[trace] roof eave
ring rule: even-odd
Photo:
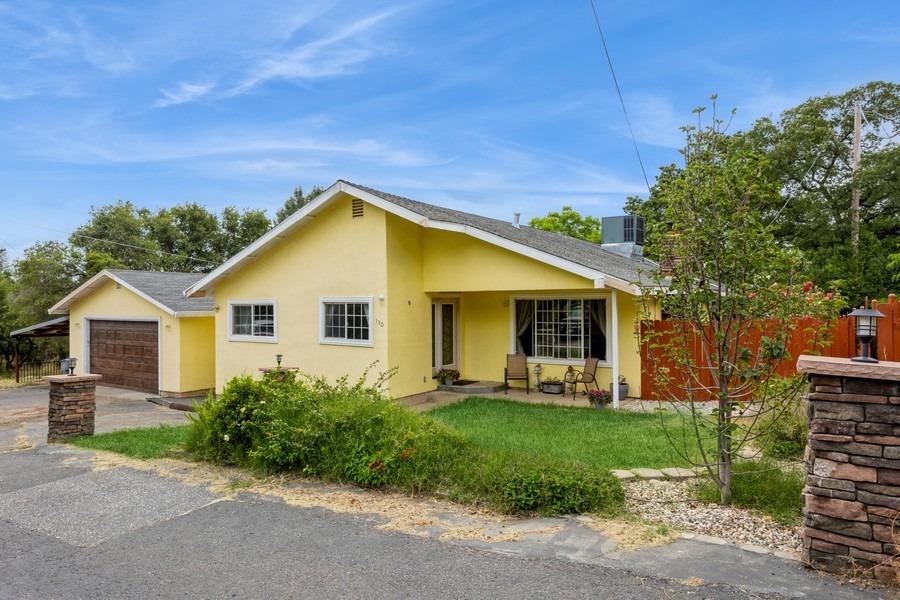
[[[109,271],[104,269],[79,286],[54,305],[48,311],[49,314],[67,314],[72,303],[91,290],[102,277],[106,277],[121,286],[127,289],[144,300],[170,315],[175,316],[176,312],[171,308],[154,298],[145,293]]]
[[[604,287],[611,287],[635,295],[635,286],[627,281],[555,255],[483,230],[473,226],[454,222],[432,220],[422,215],[344,181],[339,180],[295,213],[187,289],[183,293],[187,297],[208,289],[215,281],[231,272],[242,263],[267,247],[342,192],[358,198],[397,216],[427,228],[459,232],[593,281],[604,280]]]

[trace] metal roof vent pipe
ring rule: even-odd
[[[623,215],[625,216],[603,217],[601,226],[602,238],[601,246],[605,249],[627,257],[638,256],[643,256],[643,248],[645,240],[644,227],[644,221],[642,217],[634,215]]]
[[[515,212],[514,215],[513,226],[516,228],[520,228],[520,221],[521,213],[519,212]]]

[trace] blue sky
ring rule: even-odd
[[[0,2],[0,204],[0,243],[14,258],[37,239],[61,239],[86,218],[89,207],[124,199],[152,208],[194,200],[216,210],[228,205],[276,210],[295,186],[327,185],[340,177],[420,199],[504,219],[521,210],[525,219],[568,203],[595,216],[619,213],[626,195],[646,192],[587,1],[550,1],[268,2]],[[650,180],[661,165],[678,160],[679,126],[691,119],[690,110],[718,92],[722,108],[738,108],[737,126],[744,126],[761,116],[774,115],[812,95],[837,92],[873,79],[900,80],[900,7],[893,1],[848,5],[842,2],[650,2],[596,1]]]

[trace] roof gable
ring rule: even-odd
[[[184,296],[183,290],[199,280],[203,273],[191,273],[119,270],[102,270],[70,293],[48,310],[49,314],[66,314],[74,302],[88,295],[110,280],[127,289],[156,307],[173,316],[212,313],[214,306],[214,297],[198,297],[188,298]]]
[[[269,246],[304,224],[334,198],[344,194],[358,198],[426,228],[433,228],[460,232],[583,277],[594,280],[596,287],[613,287],[632,293],[636,292],[633,282],[647,279],[643,272],[657,270],[657,264],[645,259],[629,258],[604,249],[598,245],[561,234],[513,224],[498,220],[421,202],[339,179],[320,195],[210,273],[186,289],[183,294],[189,296],[208,289],[219,278],[232,272],[243,262],[256,257]]]

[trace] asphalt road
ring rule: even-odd
[[[80,548],[3,522],[0,526],[0,544],[4,549],[0,564],[0,598],[279,598],[586,598],[631,599],[662,598],[748,598],[738,590],[717,586],[688,587],[680,584],[634,576],[622,571],[555,560],[532,560],[469,549],[399,534],[383,533],[357,518],[317,509],[298,509],[266,500],[248,499],[234,502],[218,502],[180,517],[119,536],[93,547]]]
[[[620,599],[667,598],[748,598],[739,589],[718,585],[691,586],[672,581],[639,576],[620,569],[555,559],[512,556],[381,530],[361,516],[287,505],[271,498],[246,493],[225,501],[204,489],[129,468],[93,470],[88,454],[49,448],[0,453],[0,598],[363,598],[599,598]]]

